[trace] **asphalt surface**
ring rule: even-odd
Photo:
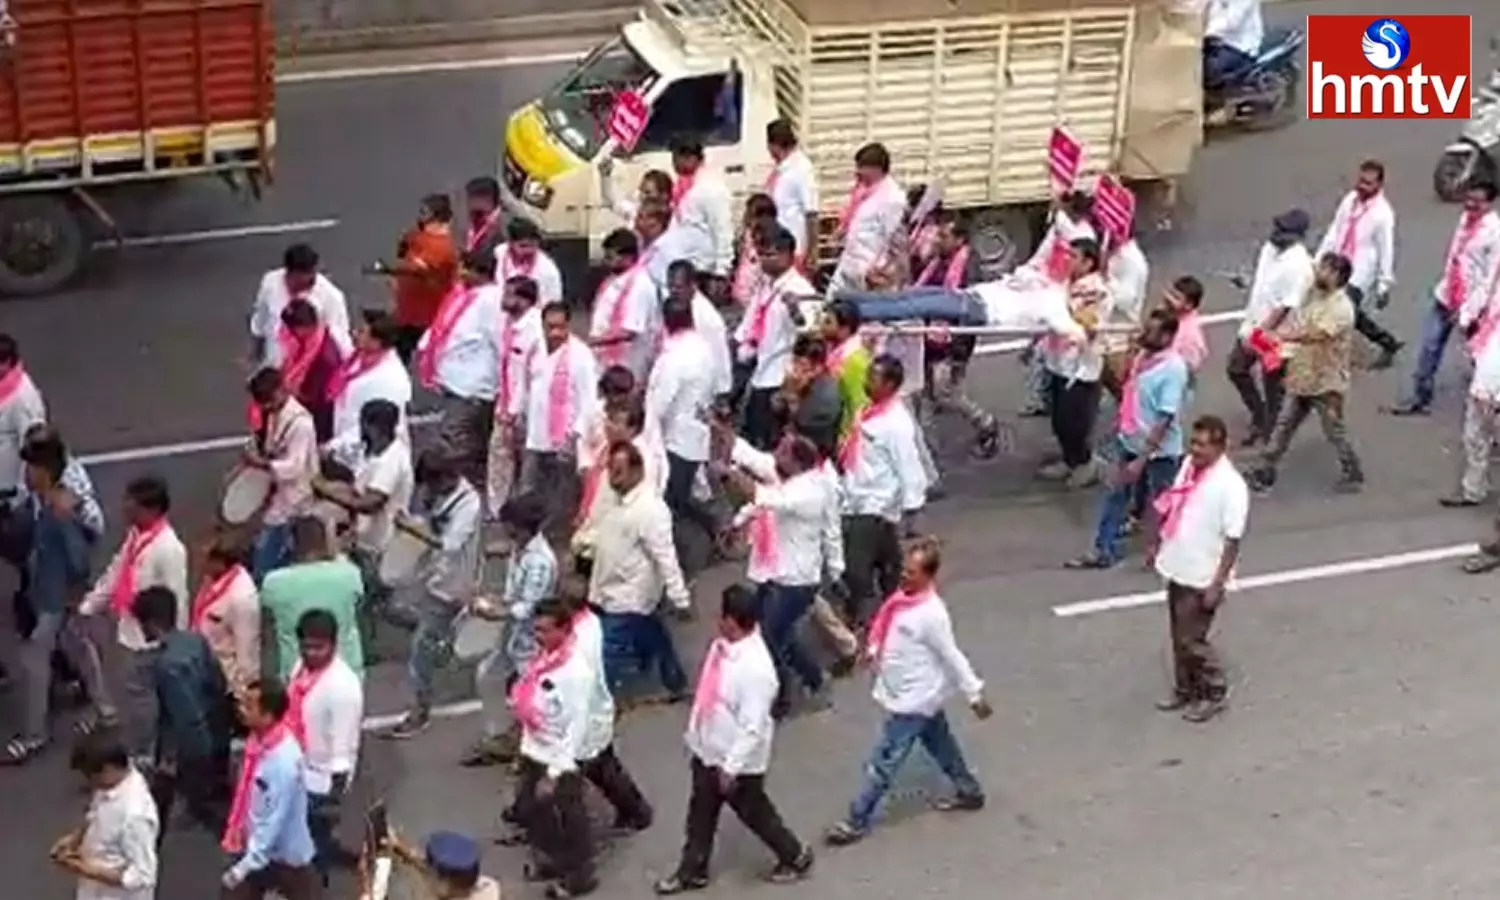
[[[1233,595],[1218,632],[1235,684],[1230,714],[1202,729],[1152,711],[1166,685],[1165,622],[1159,606],[1059,617],[1053,607],[1151,590],[1155,583],[1133,564],[1107,574],[1063,572],[1061,562],[1087,545],[1096,499],[1037,486],[1028,472],[1049,443],[1044,424],[1023,422],[1015,455],[984,464],[965,460],[963,430],[945,426],[939,448],[951,496],[930,509],[929,523],[947,544],[946,596],[999,714],[986,725],[958,718],[961,741],[991,792],[987,811],[953,822],[921,810],[940,783],[929,765],[915,757],[890,824],[861,847],[820,857],[816,889],[826,897],[976,896],[989,885],[1027,899],[1487,897],[1496,879],[1491,750],[1500,735],[1490,687],[1500,676],[1489,629],[1500,623],[1496,581],[1460,575],[1452,559],[1374,571],[1362,561],[1474,541],[1486,529],[1492,511],[1441,512],[1434,501],[1455,479],[1464,367],[1455,351],[1444,370],[1437,409],[1429,420],[1392,420],[1377,411],[1405,391],[1411,360],[1355,379],[1349,424],[1371,480],[1363,496],[1334,496],[1335,459],[1311,424],[1287,460],[1277,494],[1255,503],[1242,575],[1288,574],[1281,584]],[[243,322],[258,274],[275,263],[286,237],[125,252],[70,294],[4,306],[0,323],[18,336],[66,434],[85,454],[220,437],[237,432]],[[352,298],[382,300],[378,286],[358,281],[358,265],[387,251],[423,192],[455,188],[494,159],[502,115],[558,75],[557,67],[296,86],[281,93],[281,182],[257,208],[196,188],[182,189],[126,226],[137,235],[337,217],[339,226],[309,235]],[[1272,214],[1302,204],[1324,223],[1362,156],[1386,161],[1400,234],[1397,299],[1382,318],[1411,340],[1457,211],[1433,199],[1427,181],[1449,124],[1299,123],[1280,132],[1215,139],[1202,152],[1176,232],[1151,241],[1154,282],[1190,271],[1210,281],[1210,311],[1238,309],[1242,297],[1214,272],[1247,268]],[[368,742],[363,790],[390,796],[396,825],[412,835],[450,826],[489,836],[508,789],[501,777],[453,765],[478,723],[458,716],[405,745]],[[793,829],[811,839],[844,809],[878,719],[863,681],[840,686],[834,712],[791,722],[779,734],[771,787]],[[610,850],[603,872],[610,897],[641,898],[676,857],[687,788],[681,709],[634,713],[621,728],[620,753],[658,808],[658,825]],[[29,897],[66,891],[43,859],[48,841],[67,827],[79,802],[57,753],[20,774],[0,772],[0,863]],[[229,455],[208,453],[96,466],[93,475],[107,497],[147,469],[170,476],[185,532],[206,524]],[[207,841],[173,833],[167,855],[163,900],[210,897],[218,860]],[[767,859],[738,826],[726,824],[713,896],[747,895]],[[1019,370],[1012,356],[980,360],[971,375],[974,396],[1000,412],[1020,405]],[[1244,419],[1221,370],[1232,326],[1218,326],[1195,410]],[[1401,13],[1397,3],[1317,3],[1278,7],[1273,22],[1315,12]],[[399,670],[384,668],[370,680],[371,712],[400,709]],[[1500,9],[1467,0],[1447,11],[1474,15],[1477,35],[1500,30]],[[486,864],[518,892],[519,856],[496,847]],[[702,623],[679,631],[680,648],[695,663],[706,640]],[[705,580],[698,601],[708,611],[728,571]]]

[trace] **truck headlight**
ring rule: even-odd
[[[535,180],[528,179],[524,186],[523,193],[523,198],[527,203],[540,209],[545,209],[550,203],[554,193],[551,188],[544,184]]]

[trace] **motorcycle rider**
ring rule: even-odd
[[[1232,74],[1249,66],[1261,49],[1265,34],[1260,0],[1204,0],[1205,25],[1203,51],[1203,87],[1206,92],[1213,92],[1223,87]]]

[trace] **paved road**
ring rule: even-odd
[[[1027,471],[1047,443],[1042,425],[1025,423],[1017,457],[981,465],[964,462],[959,430],[944,432],[952,497],[932,510],[932,524],[949,545],[948,599],[1000,711],[992,725],[961,724],[962,738],[993,792],[991,809],[964,824],[917,813],[935,778],[926,768],[909,773],[901,825],[820,863],[820,889],[830,896],[972,893],[984,879],[1000,879],[1011,896],[1065,900],[1175,896],[1269,898],[1480,896],[1494,881],[1489,748],[1499,736],[1487,688],[1500,674],[1488,637],[1497,616],[1493,582],[1464,578],[1446,561],[1374,572],[1362,561],[1474,540],[1489,514],[1442,514],[1432,501],[1454,475],[1461,364],[1449,363],[1437,412],[1428,422],[1393,421],[1376,413],[1403,388],[1409,358],[1394,372],[1361,375],[1353,391],[1351,425],[1371,477],[1364,496],[1334,497],[1334,459],[1312,429],[1291,453],[1278,495],[1257,504],[1243,574],[1283,573],[1279,585],[1237,594],[1223,620],[1223,646],[1236,678],[1235,709],[1208,729],[1193,729],[1150,710],[1165,681],[1162,612],[1152,607],[1059,617],[1052,607],[1151,590],[1153,579],[1131,568],[1103,575],[1062,572],[1059,563],[1084,544],[1094,500],[1036,487]],[[239,413],[232,356],[255,277],[276,259],[281,239],[254,239],[130,254],[72,295],[7,306],[4,326],[20,336],[67,432],[82,451],[101,451],[233,434]],[[284,179],[268,203],[249,211],[202,192],[184,192],[133,230],[153,233],[338,217],[339,226],[312,236],[346,289],[375,298],[352,273],[392,239],[419,193],[457,185],[492,159],[500,115],[556,75],[556,70],[521,69],[479,74],[302,86],[283,95]],[[1213,143],[1204,150],[1181,229],[1149,249],[1157,279],[1245,266],[1271,215],[1297,202],[1326,217],[1358,157],[1375,153],[1389,164],[1401,231],[1400,290],[1387,318],[1400,334],[1414,335],[1422,294],[1433,277],[1455,212],[1430,198],[1429,167],[1450,129],[1441,124],[1321,123]],[[475,725],[459,717],[406,746],[370,744],[367,780],[392,797],[397,820],[413,833],[448,824],[488,833],[505,789],[498,779],[451,766]],[[772,784],[793,827],[810,836],[840,812],[877,719],[862,684],[842,687],[835,712],[783,729]],[[676,852],[685,793],[678,710],[633,716],[621,735],[622,754],[658,806],[661,824],[613,853],[605,870],[612,896],[637,899]],[[40,763],[31,779],[0,773],[16,809],[0,822],[0,862],[38,898],[60,889],[39,860],[48,837],[66,826],[66,779],[56,758]],[[228,455],[208,454],[97,467],[100,489],[113,496],[130,476],[155,466],[171,475],[185,528],[205,522]],[[174,839],[164,900],[206,897],[214,875],[212,851]],[[763,861],[750,839],[730,827],[721,852],[719,897],[740,896]],[[976,365],[975,395],[998,410],[1019,404],[1015,363],[1002,356]],[[1231,391],[1214,369],[1204,378],[1198,408],[1240,416]],[[399,706],[398,673],[380,672],[371,685],[375,713]],[[1500,12],[1475,0],[1463,0],[1481,35],[1500,27]],[[1240,305],[1234,290],[1216,280],[1209,306],[1222,312]],[[489,862],[510,879],[518,860],[497,848]],[[682,633],[683,651],[697,660],[703,626]],[[1396,3],[1344,4],[1348,12],[1401,12]],[[1308,8],[1293,3],[1275,14],[1293,20]],[[1217,369],[1229,334],[1214,331]]]

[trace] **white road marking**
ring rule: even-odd
[[[430,714],[435,718],[455,718],[478,714],[482,707],[479,700],[469,700],[434,707]],[[363,730],[368,732],[385,730],[394,726],[405,718],[404,712],[371,716],[364,719],[362,723]]]
[[[278,85],[289,85],[335,81],[516,68],[577,62],[585,56],[585,51],[544,54],[492,57],[462,60],[446,60],[378,66],[355,67],[321,70],[295,71],[278,74],[275,80]]]
[[[251,237],[268,236],[333,229],[341,223],[336,218],[233,227],[155,236],[128,237],[121,241],[122,246],[135,248],[183,245]]]
[[[1240,578],[1230,585],[1230,590],[1235,592],[1385,571],[1463,558],[1478,552],[1478,545],[1474,543],[1461,544],[1343,561]],[[1165,601],[1164,591],[1155,590],[1055,606],[1052,611],[1056,617],[1069,618],[1157,605]]]

